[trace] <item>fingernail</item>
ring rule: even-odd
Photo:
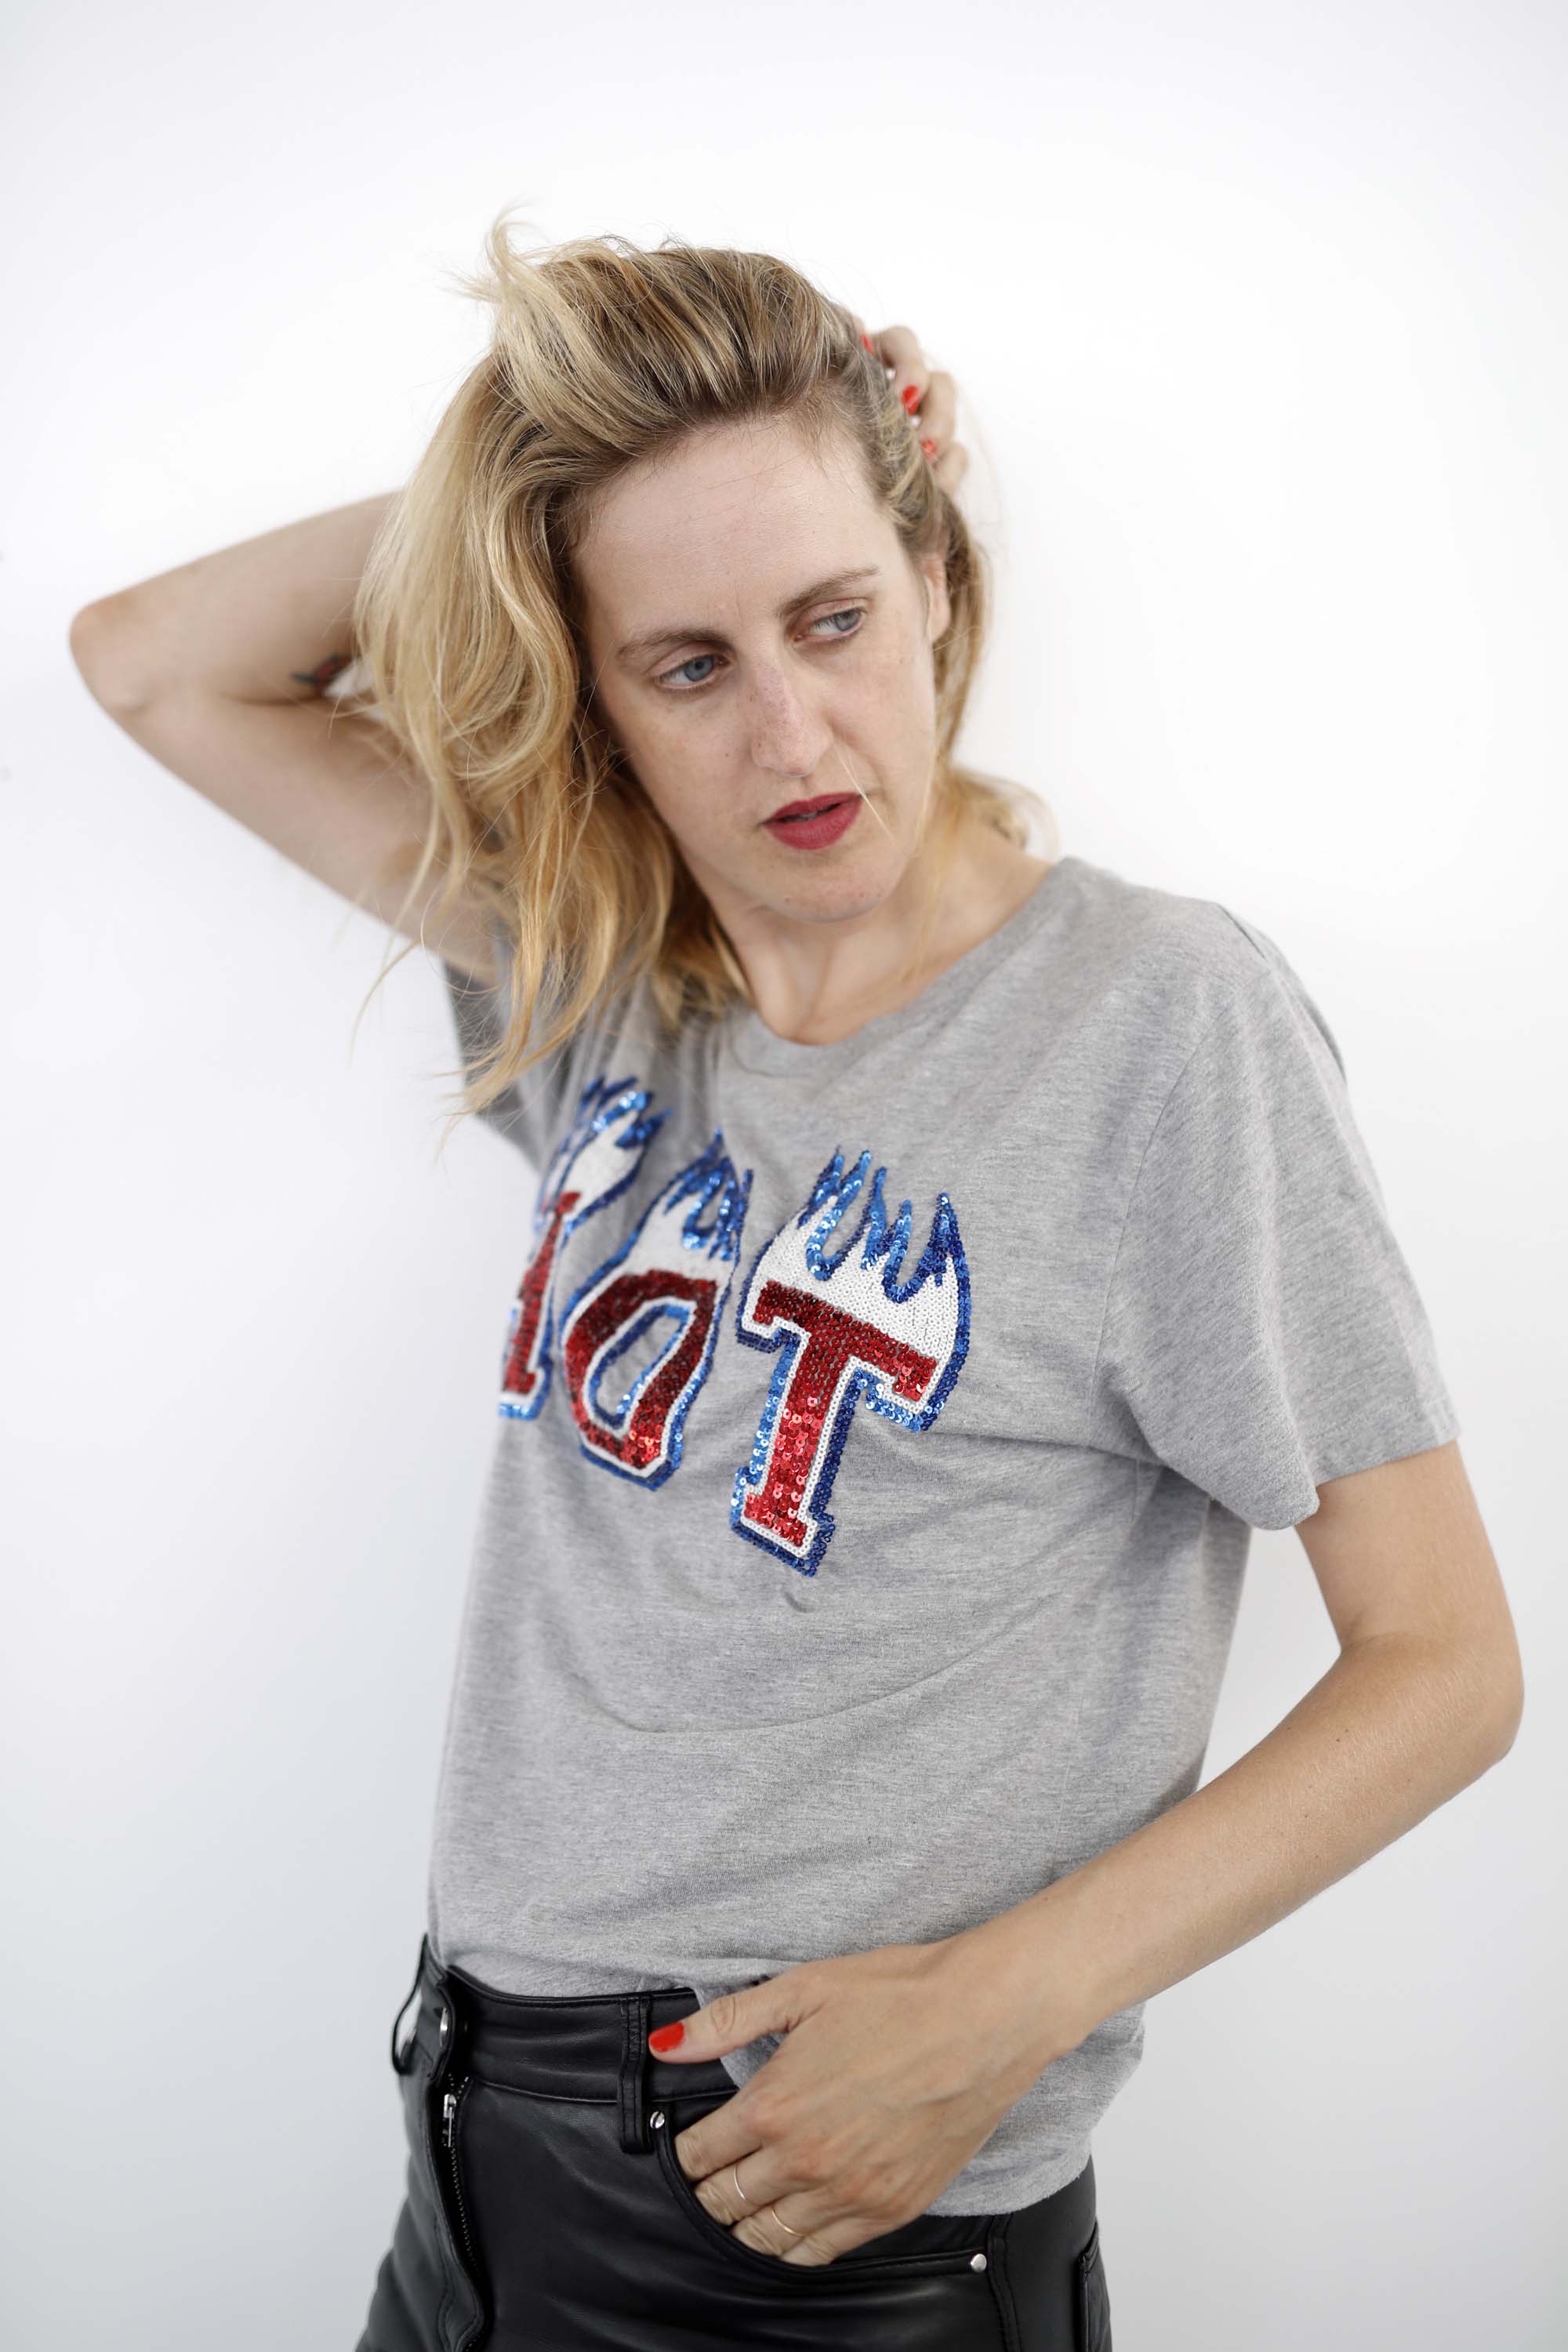
[[[868,335],[862,333],[860,339],[863,347],[875,357],[877,349]]]
[[[676,2021],[651,2032],[648,2036],[648,2047],[657,2053],[663,2053],[678,2046],[684,2035],[684,2024],[679,2021]]]
[[[928,459],[934,460],[937,454],[937,446],[932,438],[921,438],[921,446]]]
[[[900,396],[907,410],[912,414],[920,404],[920,393],[914,385],[906,386]]]

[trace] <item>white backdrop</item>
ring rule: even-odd
[[[5,663],[7,1351],[4,2013],[9,2024],[0,2259],[16,2352],[350,2352],[401,2192],[404,2148],[385,2036],[416,1961],[436,1767],[505,1315],[526,1253],[527,1171],[477,1127],[433,1160],[452,1040],[438,974],[416,953],[347,1043],[383,935],[143,755],[91,702],[66,652],[79,605],[202,551],[395,484],[481,342],[483,315],[443,288],[509,201],[552,237],[606,231],[770,247],[878,323],[907,320],[963,387],[969,506],[998,561],[999,620],[966,751],[1044,795],[1066,848],[1163,887],[1221,898],[1275,936],[1326,1012],[1462,1418],[1461,1444],[1520,1622],[1529,1696],[1510,1757],[1400,1843],[1259,1939],[1151,2003],[1146,2059],[1094,2143],[1118,2352],[1560,2347],[1563,1922],[1563,1139],[1564,99],[1568,28],[1548,0],[1194,0],[1193,5],[739,7],[275,5],[266,13],[16,3],[6,132]],[[1333,1638],[1297,1538],[1259,1536],[1207,1776],[1258,1739],[1331,1661]]]

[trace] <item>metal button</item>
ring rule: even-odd
[[[657,2129],[664,2127],[666,2118],[663,2110],[653,2110],[649,2119],[651,2127]]]
[[[982,2252],[972,2256],[970,2265],[971,2269],[977,2272],[985,2270],[988,2266],[986,2255]]]
[[[439,2037],[444,2043],[450,2031],[451,2014],[448,2006],[443,2005],[439,2019]]]

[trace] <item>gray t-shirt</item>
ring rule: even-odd
[[[826,1046],[782,1040],[747,1009],[658,1048],[645,998],[589,1026],[485,1115],[520,1150],[519,1287],[502,1336],[498,1426],[462,1628],[436,1814],[427,1923],[435,1954],[506,1991],[575,1995],[689,1983],[701,2002],[809,1959],[947,1936],[1014,1906],[1169,1808],[1198,1785],[1254,1528],[1283,1529],[1313,1512],[1321,1482],[1436,1446],[1458,1433],[1427,1321],[1352,1116],[1337,1043],[1277,945],[1215,901],[1167,892],[1068,855],[1011,918],[906,1006]],[[1142,2004],[1110,2016],[1039,2077],[928,2210],[942,2215],[1010,2210],[1054,2192],[1084,2168],[1092,2128],[1142,2055]],[[447,971],[465,1053],[494,1034],[495,994]],[[742,2084],[780,2044],[771,2033],[723,2060]]]

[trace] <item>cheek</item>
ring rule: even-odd
[[[854,717],[858,732],[871,739],[896,739],[928,730],[934,709],[934,681],[921,646],[900,644],[881,650],[857,668],[853,680],[846,680],[840,709]]]
[[[625,757],[647,797],[666,822],[675,825],[679,820],[682,805],[694,799],[692,778],[700,773],[703,756],[701,743],[693,743],[674,715],[657,709],[617,716],[614,730]]]
[[[637,764],[637,772],[648,802],[678,841],[712,836],[716,820],[721,818],[729,794],[721,778],[705,765],[702,745],[688,743],[660,745]]]

